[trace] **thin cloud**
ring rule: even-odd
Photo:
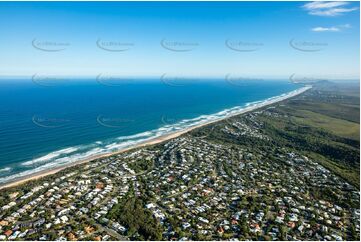
[[[351,28],[351,25],[349,24],[345,24],[336,26],[328,27],[315,27],[311,29],[311,31],[316,32],[338,32],[342,30],[343,29],[347,28]]]
[[[310,29],[314,32],[336,32],[340,31],[340,29],[336,27],[317,27]]]
[[[343,15],[341,14],[357,10],[359,8],[347,8],[349,9],[343,8],[336,8],[327,10],[319,11],[313,11],[309,12],[310,15],[325,16],[332,16],[330,17],[336,16]]]
[[[311,15],[322,16],[328,16],[332,17],[333,16],[337,16],[341,15],[345,13],[354,11],[358,9],[357,7],[348,8],[347,5],[349,5],[349,2],[309,2],[311,3],[304,4],[302,7],[309,12],[307,13]]]
[[[348,2],[319,2],[315,1],[317,2],[311,2],[304,5],[302,6],[306,9],[311,10],[318,9],[333,8],[343,6],[348,4]]]
[[[344,24],[339,26],[341,28],[349,28],[353,27],[349,24]]]

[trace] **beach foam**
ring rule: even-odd
[[[1,169],[0,168],[0,173],[7,172],[11,170],[11,168],[10,167],[6,167]]]
[[[34,159],[26,162],[23,162],[22,165],[28,166],[33,165],[36,163],[49,161],[53,159],[62,155],[66,155],[74,152],[78,150],[78,148],[74,147],[69,147],[71,148],[67,148],[53,152],[39,158]]]

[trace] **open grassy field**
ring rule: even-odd
[[[322,114],[318,112],[306,110],[299,110],[292,120],[300,125],[305,125],[326,130],[328,130],[332,133],[339,136],[352,139],[359,140],[359,136],[360,128],[358,123],[352,122],[344,119],[336,118]]]
[[[294,101],[289,103],[294,109],[299,110],[305,110],[331,117],[342,120],[346,120],[352,122],[359,123],[359,112],[360,112],[358,104],[340,103],[329,102],[317,101],[315,100],[314,102],[308,101],[298,100],[300,101]]]

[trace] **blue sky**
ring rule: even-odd
[[[56,75],[69,76],[92,76],[102,74],[128,76],[159,76],[163,74],[204,77],[221,77],[227,74],[251,77],[270,78],[287,78],[294,73],[300,76],[341,79],[358,78],[360,61],[359,56],[359,17],[359,2],[188,2],[37,2],[0,2],[0,76]]]

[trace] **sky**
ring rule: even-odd
[[[359,2],[353,2],[0,2],[0,76],[30,76],[35,75],[74,76],[83,77],[101,75],[118,76],[151,77],[165,75],[190,76],[216,78],[228,75],[267,78],[286,78],[294,74],[305,77],[343,79],[358,79],[360,61]]]

